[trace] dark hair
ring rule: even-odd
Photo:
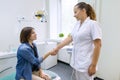
[[[29,39],[31,35],[31,33],[34,28],[30,27],[24,27],[21,32],[20,35],[20,42],[23,43],[28,42]]]
[[[91,18],[89,19],[96,20],[96,15],[94,10],[91,6],[90,4],[86,4],[85,2],[80,2],[78,3],[74,6],[78,6],[78,8],[83,9],[87,10],[86,11],[87,16],[89,16]]]

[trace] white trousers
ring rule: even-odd
[[[93,80],[93,76],[89,76],[88,72],[84,72],[76,71],[74,68],[73,70],[71,80]]]

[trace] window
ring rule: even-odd
[[[76,20],[74,17],[74,14],[73,9],[75,5],[76,3],[77,5],[78,0],[61,0],[61,11],[60,9],[61,17],[60,21],[61,25],[59,26],[60,28],[59,27],[60,31],[59,29],[60,33],[59,31],[60,34],[61,32],[64,33],[65,36],[69,36],[68,35],[71,31],[73,27],[73,25]],[[67,30],[67,31],[66,32],[66,30]]]
[[[50,18],[49,16],[50,31],[50,39],[56,39],[58,38],[58,34],[61,33],[62,33],[66,36],[64,37],[68,36],[68,35],[71,31],[73,27],[73,25],[76,21],[76,19],[74,17],[74,13],[73,9],[75,5],[79,2],[85,1],[83,2],[89,3],[95,8],[97,9],[95,10],[99,10],[99,4],[97,8],[96,7],[96,0],[49,0],[49,14]],[[99,15],[99,11],[97,11],[97,16],[98,14],[97,18]],[[98,3],[100,2],[98,1],[97,1]]]
[[[74,15],[73,9],[75,5],[78,1],[79,0],[49,0],[49,18],[50,32],[50,39],[58,39],[59,35],[58,37],[59,33],[63,33],[66,37],[71,31],[72,27],[71,25],[75,22],[75,18],[73,17]],[[66,31],[67,29],[67,33]]]

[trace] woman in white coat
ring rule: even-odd
[[[101,47],[101,29],[99,25],[96,21],[96,15],[92,7],[88,4],[84,2],[81,2],[79,3],[74,6],[74,16],[77,20],[77,21],[74,27],[72,32],[71,32],[70,36],[69,36],[59,44],[57,46],[54,50],[55,51],[51,54],[53,55],[57,54],[57,53],[59,50],[60,49],[66,45],[72,42],[73,42],[73,53],[72,53],[70,65],[71,65],[73,69],[72,80],[93,80],[92,76],[96,73],[96,69],[99,56]]]

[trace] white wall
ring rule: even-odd
[[[120,80],[120,61],[119,63],[120,59],[120,48],[119,44],[120,38],[119,36],[120,32],[120,9],[119,11],[120,4],[119,6],[120,0],[101,0],[101,5],[100,20],[102,26],[103,36],[102,49],[100,58],[99,63],[99,68],[98,75],[104,79],[105,80]]]
[[[0,13],[1,11],[0,16],[0,51],[4,51],[9,50],[9,47],[13,45],[13,46],[17,47],[17,46],[19,43],[19,32],[21,31],[19,31],[22,26],[24,26],[24,24],[30,26],[35,26],[39,27],[39,35],[41,35],[39,39],[40,40],[45,40],[46,37],[47,39],[47,31],[48,33],[46,23],[40,23],[37,21],[36,23],[35,21],[33,22],[31,21],[30,23],[30,21],[26,23],[22,22],[21,25],[18,21],[18,19],[22,18],[23,16],[25,19],[26,20],[32,20],[34,17],[34,12],[38,11],[36,10],[41,10],[45,7],[44,0],[1,0],[0,3],[1,7],[0,8]]]

